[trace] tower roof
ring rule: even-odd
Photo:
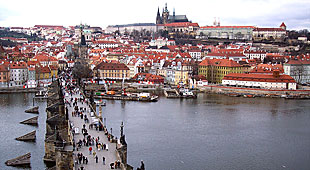
[[[280,27],[286,27],[285,23],[283,21],[282,24],[281,23]]]

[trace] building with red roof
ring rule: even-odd
[[[283,89],[296,90],[296,82],[291,76],[287,75],[280,75],[278,71],[274,71],[273,74],[254,74],[236,73],[232,73],[225,75],[222,81],[223,86],[224,85],[233,86],[253,88],[274,89]]]
[[[20,87],[24,86],[26,82],[28,79],[28,67],[26,62],[11,62],[9,66],[10,74],[10,82],[9,86],[12,87]]]
[[[99,77],[102,79],[124,79],[122,78],[129,79],[130,77],[130,69],[123,63],[116,62],[118,63],[110,62],[102,62],[96,66],[93,70],[94,70],[94,77]]]
[[[58,65],[58,60],[54,57],[47,55],[49,54],[44,53],[40,53],[38,54],[30,60],[34,61],[38,61],[42,66],[53,65]]]
[[[163,77],[159,75],[155,75],[150,73],[138,73],[131,79],[134,80],[139,81],[148,82],[152,84],[162,84],[164,83],[164,79]]]
[[[297,83],[305,84],[306,83],[310,83],[310,56],[305,56],[303,57],[297,58],[293,58],[283,65],[284,71],[284,73],[291,76],[295,79]]]
[[[284,73],[283,67],[282,64],[259,64],[255,66],[249,71],[249,73],[254,74],[273,74],[274,71],[279,71],[280,74]]]
[[[0,67],[0,87],[8,87],[9,82],[10,78],[9,70],[7,66],[3,64],[1,64]]]
[[[251,26],[202,26],[204,27],[200,27],[198,31],[197,29],[197,35],[201,37],[202,38],[211,38],[230,39],[235,39],[252,40],[253,29],[254,31],[255,27]]]
[[[196,31],[200,28],[199,27],[198,23],[184,22],[177,22],[175,23],[168,23],[164,25],[164,28],[167,32],[168,31],[169,36],[172,38],[176,36],[181,35],[195,36],[196,35]]]
[[[264,61],[265,58],[267,54],[266,51],[260,50],[244,50],[243,54],[249,59],[261,59],[259,60]]]
[[[207,59],[209,58],[205,59],[199,64],[198,69],[198,73],[199,75],[203,75],[207,78],[208,82],[213,83],[221,83],[224,76],[230,73],[243,73],[249,70],[249,66],[243,66],[238,63],[235,61],[227,59]]]
[[[286,27],[284,23],[280,25],[280,28],[255,28],[253,31],[253,39],[256,40],[269,40],[284,39],[286,35]]]

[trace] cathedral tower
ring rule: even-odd
[[[169,12],[167,8],[167,4],[166,2],[165,7],[162,14],[162,23],[165,24],[169,23],[168,19],[169,17]]]
[[[159,10],[159,6],[158,9],[156,20],[156,24],[162,24],[162,21]]]

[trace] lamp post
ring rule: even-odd
[[[111,138],[112,136],[112,128],[110,129],[111,131]]]
[[[123,135],[123,126],[124,128],[123,120],[120,126],[120,130],[121,136],[120,137],[124,136]]]

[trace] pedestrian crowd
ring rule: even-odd
[[[95,161],[97,164],[99,161],[98,153],[101,152],[108,151],[109,147],[108,143],[101,141],[99,136],[95,137],[89,134],[89,130],[96,129],[97,132],[103,129],[103,126],[98,124],[90,123],[88,116],[91,112],[90,108],[86,107],[79,106],[78,103],[84,105],[84,103],[88,106],[89,102],[80,91],[79,87],[78,87],[76,82],[73,82],[69,73],[65,73],[61,80],[64,88],[63,94],[64,96],[64,102],[66,106],[66,110],[68,113],[68,107],[72,107],[71,117],[80,117],[84,124],[82,125],[81,130],[83,137],[77,141],[73,140],[73,151],[81,151],[81,148],[86,147],[88,148],[89,154]],[[84,166],[89,163],[88,157],[84,154],[82,152],[78,152],[75,156],[74,161],[75,165],[79,165],[78,170],[86,170]],[[120,160],[116,160],[108,165],[112,169],[116,169],[120,168],[121,164]],[[74,136],[79,133],[78,127],[74,127],[74,125],[70,123],[71,127],[71,131]],[[106,166],[106,159],[103,155],[102,160],[102,164]],[[73,97],[73,95],[76,96],[78,97]],[[87,123],[88,125],[88,130],[87,127]]]

